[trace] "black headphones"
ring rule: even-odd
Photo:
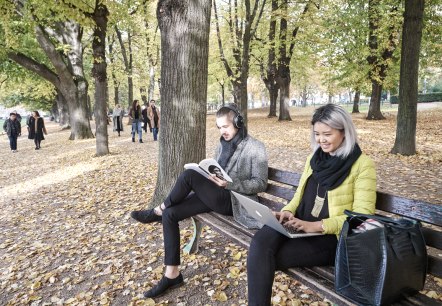
[[[220,110],[224,108],[226,108],[234,112],[235,114],[234,118],[233,119],[233,124],[235,128],[240,129],[244,126],[244,119],[243,117],[238,110],[236,104],[232,103],[230,103],[226,105],[221,107]]]

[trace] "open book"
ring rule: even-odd
[[[214,174],[219,178],[229,182],[232,182],[232,180],[229,176],[221,167],[217,162],[216,160],[209,158],[211,159],[206,159],[202,160],[199,164],[193,163],[189,163],[184,165],[185,170],[186,169],[191,169],[196,171],[204,176],[208,178],[211,174]]]

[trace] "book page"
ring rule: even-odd
[[[232,182],[232,180],[228,174],[222,168],[217,162],[217,161],[211,158],[209,159],[205,159],[200,162],[199,165],[203,170],[211,174],[215,174],[218,178],[225,180],[229,182]]]
[[[195,171],[199,173],[205,177],[207,178],[209,177],[209,173],[202,169],[198,164],[194,163],[188,163],[190,164],[185,164],[184,167],[186,169],[190,169]]]

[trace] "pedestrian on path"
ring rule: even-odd
[[[40,115],[38,111],[33,111],[32,116],[29,118],[28,129],[29,130],[28,139],[33,139],[35,144],[35,150],[39,150],[41,147],[41,141],[45,139],[43,135],[47,135],[47,132],[45,127],[44,120]]]
[[[129,115],[132,120],[132,142],[135,142],[135,132],[139,133],[138,134],[140,144],[141,143],[143,143],[142,138],[142,130],[141,126],[142,118],[142,114],[141,107],[139,103],[139,100],[134,100]]]
[[[114,109],[113,112],[112,116],[113,118],[113,131],[116,132],[114,131],[118,132],[118,136],[120,136],[120,132],[123,131],[123,123],[124,111],[121,107],[120,104],[117,104]]]
[[[155,100],[151,100],[149,110],[149,115],[152,127],[152,130],[154,141],[157,141],[157,137],[160,126],[160,112],[158,108],[157,108],[155,104]]]
[[[21,134],[21,125],[15,113],[10,113],[10,117],[4,122],[3,126],[3,130],[7,133],[9,140],[10,144],[10,148],[13,153],[17,152],[17,139]]]

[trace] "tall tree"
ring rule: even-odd
[[[290,64],[294,50],[296,37],[299,31],[300,25],[296,25],[291,34],[288,34],[288,21],[289,16],[288,11],[288,0],[282,0],[280,7],[281,9],[281,13],[279,37],[279,52],[277,74],[276,80],[279,86],[280,93],[279,95],[280,99],[279,120],[291,120],[289,109],[290,84],[291,80],[290,71]],[[305,5],[300,17],[302,18],[306,15],[313,1],[308,1]]]
[[[159,157],[157,182],[153,201],[150,205],[157,205],[163,201],[186,162],[198,162],[205,157],[205,140],[208,61],[209,37],[211,6],[211,1],[203,0],[158,0],[157,15],[161,36],[161,104],[162,108],[161,117],[161,135],[159,139]]]
[[[277,107],[277,100],[279,88],[279,84],[276,80],[277,69],[276,58],[276,40],[275,42],[276,35],[277,17],[277,13],[279,6],[278,0],[271,0],[271,16],[269,26],[268,38],[268,42],[269,48],[267,58],[267,65],[265,70],[264,67],[264,63],[260,62],[261,77],[269,93],[270,101],[269,113],[268,117],[276,117],[277,115],[276,111]]]
[[[385,18],[389,19],[384,21],[388,22],[387,29],[381,27],[382,22],[383,10],[385,10],[385,5],[382,0],[369,0],[368,17],[369,15],[369,38],[368,42],[370,50],[370,54],[367,59],[370,66],[369,77],[372,84],[372,90],[369,109],[367,117],[368,120],[378,120],[385,119],[380,109],[381,105],[381,96],[383,87],[383,83],[387,75],[389,67],[393,57],[394,52],[397,46],[399,31],[401,23],[397,21],[400,15],[398,7],[399,1],[395,1],[390,5],[389,14]],[[380,41],[380,36],[384,35],[388,37],[385,44]]]
[[[80,24],[76,22],[65,12],[57,11],[56,5],[49,4],[43,7],[36,1],[29,1],[25,3],[18,1],[10,4],[9,11],[7,6],[1,8],[6,10],[5,17],[14,23],[3,23],[14,32],[14,24],[25,24],[22,28],[30,36],[29,28],[34,30],[33,35],[52,66],[51,69],[47,64],[36,61],[26,48],[21,40],[23,33],[17,31],[17,38],[10,35],[6,45],[8,57],[20,65],[51,82],[64,97],[61,101],[66,101],[68,105],[71,130],[70,139],[77,139],[92,138],[93,136],[87,114],[87,97],[88,83],[85,77],[83,65],[83,47],[82,43],[83,29]],[[22,48],[27,51],[21,52]]]
[[[93,13],[89,14],[90,18],[94,21],[92,49],[93,51],[93,65],[92,72],[95,82],[95,112],[96,134],[96,155],[101,156],[109,154],[107,124],[108,126],[107,107],[107,92],[108,88],[107,75],[106,50],[106,37],[109,11],[106,5],[104,5],[102,1],[96,0]]]
[[[134,99],[133,92],[134,88],[132,71],[133,73],[133,64],[132,41],[132,35],[130,30],[127,31],[127,42],[128,46],[127,50],[122,37],[122,34],[117,25],[115,25],[115,31],[117,35],[119,43],[120,43],[121,51],[123,58],[123,62],[125,67],[125,71],[127,75],[128,89],[128,106],[132,105],[133,99]]]
[[[399,105],[397,121],[396,138],[392,153],[398,153],[404,155],[414,155],[416,152],[416,135],[417,113],[419,58],[423,25],[424,0],[405,0],[404,25],[403,24],[402,39],[399,93]]]
[[[261,18],[266,0],[255,0],[253,6],[250,0],[245,0],[241,1],[235,0],[228,0],[227,21],[228,34],[231,39],[232,47],[232,61],[229,63],[223,44],[220,26],[220,19],[217,8],[216,0],[213,1],[214,8],[216,27],[221,60],[231,81],[233,92],[234,102],[237,103],[246,123],[247,121],[247,107],[248,103],[247,84],[247,80],[249,76],[250,60],[250,49],[251,41],[253,40]]]

